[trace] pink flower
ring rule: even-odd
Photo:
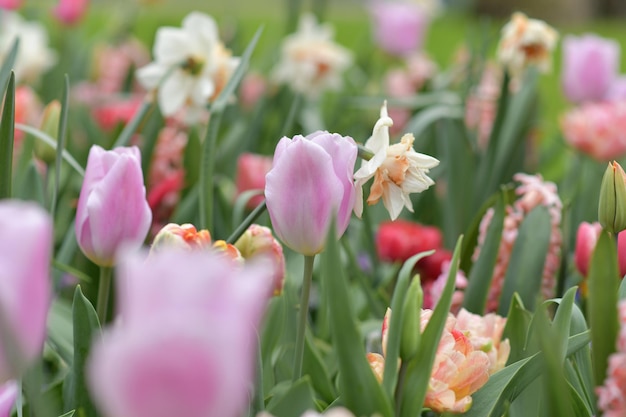
[[[573,103],[601,100],[609,93],[609,89],[616,79],[619,69],[619,60],[620,48],[619,43],[611,39],[606,39],[593,34],[587,34],[579,37],[568,35],[563,38],[563,60],[561,80],[565,95]]]
[[[374,38],[379,47],[393,55],[407,55],[421,48],[427,27],[430,19],[426,11],[416,4],[404,1],[391,2],[379,1],[375,1],[370,6],[369,10],[373,19],[374,31]]]
[[[267,207],[275,233],[290,248],[307,256],[317,254],[323,250],[331,221],[335,216],[337,236],[341,236],[347,228],[355,201],[355,187],[352,179],[357,153],[357,146],[352,138],[326,132],[319,131],[305,137],[298,135],[291,139],[285,137],[281,139],[276,148],[272,170],[267,174],[265,192]]]
[[[10,417],[12,408],[16,401],[18,394],[19,396],[18,384],[13,380],[6,383],[0,387],[0,417]]]
[[[560,125],[566,142],[578,150],[599,161],[607,161],[621,158],[626,152],[626,101],[608,101],[596,103],[585,103],[561,116]]]
[[[52,223],[47,213],[37,205],[16,200],[3,200],[0,204],[0,270],[0,306],[10,337],[0,339],[0,385],[19,376],[42,351],[46,333],[46,319],[52,296],[50,282],[50,261],[52,250]]]
[[[442,266],[440,275],[432,282],[427,285],[424,285],[424,307],[430,309],[434,309],[442,295],[447,280],[450,267],[450,261],[445,261]],[[456,314],[461,308],[463,302],[464,296],[463,290],[467,287],[468,281],[463,271],[459,269],[455,278],[455,286],[457,290],[453,294],[450,311]]]
[[[245,75],[241,83],[240,92],[239,90],[241,106],[249,110],[253,108],[256,104],[265,94],[267,90],[267,80],[260,74],[255,72],[251,72]]]
[[[272,168],[272,157],[249,153],[243,153],[238,157],[236,179],[237,196],[246,191],[255,190],[263,191],[265,187],[265,178],[267,174]],[[246,207],[252,209],[260,204],[264,200],[264,195],[257,195],[248,200]]]
[[[107,101],[95,106],[92,110],[92,114],[97,123],[103,130],[110,131],[112,130],[120,124],[124,125],[128,123],[139,109],[144,98],[140,96],[135,96],[128,99],[116,99]]]
[[[59,0],[59,1],[53,12],[55,17],[62,23],[66,25],[73,25],[82,19],[87,10],[89,0]]]
[[[551,233],[549,247],[544,266],[542,278],[542,293],[545,299],[552,297],[556,283],[556,276],[560,263],[562,237],[560,229],[562,204],[555,184],[551,182],[544,182],[540,175],[530,175],[518,173],[513,178],[521,184],[516,189],[519,199],[511,206],[507,206],[500,245],[489,292],[486,309],[488,311],[497,311],[499,304],[499,300],[506,273],[508,268],[512,250],[518,235],[518,229],[527,214],[539,205],[547,206],[551,219]],[[494,210],[490,208],[481,221],[477,247],[473,256],[474,261],[478,258],[486,237],[487,229],[493,216]]]
[[[95,144],[90,151],[76,214],[76,235],[79,246],[85,255],[95,263],[102,266],[110,266],[114,264],[115,252],[124,244],[137,248],[142,244],[148,232],[152,217],[151,211],[146,199],[146,193],[143,181],[139,149],[135,147],[117,148],[111,151],[106,151]]]
[[[122,261],[118,272],[118,301],[120,320],[117,325],[105,331],[102,339],[96,342],[87,366],[88,382],[95,402],[106,417],[169,417],[177,415],[192,417],[224,417],[241,415],[246,406],[252,382],[257,339],[256,332],[271,290],[271,267],[265,264],[252,264],[242,267],[222,256],[211,253],[171,249],[158,252],[145,259],[135,254]]]
[[[15,123],[30,125],[38,125],[43,110],[41,102],[38,96],[31,87],[24,85],[16,87],[15,96]],[[17,129],[15,131],[15,147],[19,149],[25,133]]]
[[[0,9],[11,10],[16,10],[22,7],[24,0],[0,0]]]
[[[600,223],[596,222],[593,223],[583,222],[579,226],[577,232],[574,259],[575,264],[579,272],[586,277],[588,273],[589,264],[599,236],[602,229]],[[618,235],[617,247],[619,268],[621,277],[626,275],[626,233],[621,231]]]
[[[620,301],[618,308],[620,327],[620,331],[617,342],[617,351],[610,355],[607,373],[607,377],[604,382],[604,385],[596,388],[596,393],[598,397],[598,408],[603,411],[602,415],[606,417],[623,417],[626,413],[626,314],[626,301]]]
[[[274,291],[274,295],[278,295],[282,293],[283,286],[285,275],[285,261],[282,247],[272,234],[269,228],[256,224],[252,224],[235,243],[235,246],[239,251],[244,259],[248,260],[259,256],[263,256],[273,264],[274,276],[273,275]]]

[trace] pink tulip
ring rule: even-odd
[[[60,0],[53,11],[54,16],[62,23],[66,25],[73,25],[82,19],[87,10],[89,0]]]
[[[569,100],[576,103],[587,101],[593,101],[602,100],[609,92],[609,88],[617,78],[619,66],[620,45],[612,39],[606,39],[590,33],[579,37],[568,35],[563,38],[563,61],[561,78],[564,92]]]
[[[369,9],[373,19],[374,29],[374,37],[377,44],[384,50],[393,55],[405,56],[421,48],[429,20],[427,13],[418,5],[413,3],[402,1],[392,2],[376,1],[370,5]]]
[[[333,217],[335,217],[337,235],[341,236],[346,230],[355,201],[355,188],[353,182],[353,174],[357,153],[357,146],[352,138],[319,131],[305,137],[298,135],[292,139],[282,138],[276,147],[273,169],[267,174],[265,192],[267,207],[275,233],[291,249],[308,256],[316,254],[323,250],[327,234]]]
[[[233,417],[241,415],[246,406],[253,377],[256,338],[256,330],[271,291],[271,268],[266,264],[251,264],[243,267],[216,253],[165,248],[146,259],[135,254],[122,261],[118,273],[118,292],[120,323],[107,331],[94,347],[88,365],[88,380],[94,400],[106,417],[169,417],[177,415],[192,417]]]
[[[12,200],[5,200],[0,203],[0,283],[0,307],[10,338],[2,338],[0,344],[0,383],[4,383],[11,379],[18,378],[32,360],[40,355],[46,334],[46,320],[51,298],[50,275],[49,269],[52,246],[52,223],[46,212],[34,204]]]
[[[0,9],[11,10],[16,10],[22,7],[24,0],[0,0]]]
[[[272,167],[272,158],[267,156],[249,153],[242,153],[237,160],[236,187],[238,195],[246,191],[255,190],[262,191],[265,187],[265,177]],[[264,198],[263,194],[251,198],[247,203],[247,208],[252,209],[260,204]]]
[[[596,222],[593,223],[583,222],[579,225],[577,232],[574,259],[575,264],[578,270],[583,276],[587,277],[591,257],[595,248],[598,238],[602,229],[600,223]],[[617,247],[617,251],[620,274],[623,277],[626,273],[626,233],[621,232],[618,234]]]
[[[12,408],[16,401],[17,397],[19,394],[18,388],[18,384],[14,381],[9,381],[0,387],[0,417],[10,417]]]
[[[146,192],[143,181],[139,149],[135,147],[123,148],[107,151],[94,144],[90,151],[76,214],[76,234],[77,240],[84,254],[95,263],[101,266],[113,266],[116,252],[123,243],[131,247],[139,247],[146,237],[152,218],[151,210],[146,200]]]

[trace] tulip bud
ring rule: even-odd
[[[135,147],[119,148],[109,151],[95,145],[90,149],[85,175],[78,202],[76,217],[76,235],[78,244],[85,255],[95,263],[101,266],[113,266],[116,252],[123,244],[137,248],[142,244],[148,232],[153,217],[146,199],[146,192],[143,179],[139,149]]]
[[[53,12],[55,17],[62,23],[66,25],[72,25],[80,21],[86,13],[88,5],[88,0],[59,0],[59,1]]]
[[[413,279],[409,287],[404,304],[403,315],[403,326],[401,338],[401,342],[400,355],[403,360],[409,360],[417,353],[420,337],[420,321],[423,298],[423,293],[420,280],[417,275]]]
[[[614,161],[607,166],[602,182],[600,192],[598,215],[599,221],[604,229],[612,233],[618,233],[626,228],[626,174],[622,168],[617,162]]]
[[[170,223],[162,228],[155,237],[151,248],[151,252],[158,251],[165,247],[175,246],[184,249],[196,249],[207,248],[211,246],[211,234],[206,230],[197,231],[195,227],[191,224],[187,224],[179,225],[174,223]]]
[[[249,259],[256,256],[265,256],[272,261],[274,269],[274,295],[280,295],[282,291],[285,274],[285,264],[282,246],[274,237],[269,228],[255,224],[252,224],[235,243],[235,247],[239,250],[244,259]]]
[[[601,232],[601,225],[598,223],[591,224],[587,222],[582,222],[579,226],[577,231],[574,258],[575,264],[578,270],[583,276],[587,276],[590,259],[597,242],[597,240]]]
[[[243,264],[244,260],[240,252],[234,245],[230,244],[223,240],[216,240],[212,246],[212,248],[224,254],[229,258],[237,262]]]
[[[57,140],[61,110],[61,103],[57,100],[53,100],[44,109],[41,127],[41,131],[43,132],[53,139]],[[47,164],[51,164],[54,163],[56,156],[56,149],[44,142],[37,140],[34,144],[34,152],[36,156]]]

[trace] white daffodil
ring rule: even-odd
[[[48,47],[48,35],[43,25],[36,22],[27,22],[17,13],[5,11],[0,15],[0,63],[6,59],[11,49],[16,38],[19,38],[19,48],[14,67],[15,76],[17,81],[30,82],[36,82],[43,73],[55,65],[57,58],[55,51]]]
[[[518,76],[522,73],[524,69],[530,65],[534,65],[542,72],[547,72],[551,70],[552,52],[556,45],[558,38],[558,33],[551,27],[543,21],[535,19],[529,19],[524,13],[516,12],[508,23],[503,27],[497,53],[498,59],[508,70],[514,76]]]
[[[239,63],[239,58],[232,57],[230,51],[225,48],[219,38],[217,27],[213,18],[200,12],[193,12],[183,19],[182,28],[164,27],[157,30],[153,53],[155,61],[138,70],[137,76],[141,84],[148,89],[158,88],[158,102],[163,115],[170,116],[184,107],[192,110],[204,107],[221,91]]]
[[[317,98],[324,90],[339,90],[342,85],[342,73],[352,64],[352,54],[345,48],[333,42],[333,29],[328,25],[318,25],[315,17],[311,14],[305,14],[300,18],[298,31],[286,37],[282,45],[281,57],[273,72],[273,80],[279,84],[287,84],[295,91],[311,98]]]
[[[363,194],[362,187],[370,178],[375,177],[366,203],[371,205],[376,204],[382,196],[384,207],[389,211],[391,219],[395,221],[404,206],[412,213],[413,209],[409,194],[424,191],[434,184],[433,180],[426,175],[430,169],[435,167],[439,164],[438,160],[430,156],[416,152],[413,148],[414,135],[405,133],[400,142],[390,146],[389,141],[389,128],[394,123],[388,115],[385,101],[380,112],[380,118],[374,127],[372,136],[366,141],[365,147],[375,155],[368,161],[364,161],[354,176],[357,193],[354,211],[357,216],[361,216],[363,208]]]

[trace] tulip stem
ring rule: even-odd
[[[265,200],[259,204],[244,220],[231,235],[227,238],[226,242],[233,245],[250,226],[266,209],[266,202]]]
[[[97,307],[97,314],[101,325],[103,325],[106,321],[109,299],[109,296],[111,284],[112,274],[112,268],[101,266],[100,269],[100,275],[98,292]]]
[[[302,370],[304,350],[305,337],[308,314],[309,301],[312,278],[314,258],[314,254],[310,256],[305,256],[304,270],[299,315],[299,319],[297,331],[295,350],[294,370],[293,379],[294,382],[298,380],[302,375]]]

